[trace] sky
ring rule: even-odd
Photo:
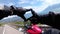
[[[9,6],[13,5],[19,7],[27,8],[31,8],[37,13],[42,11],[48,7],[48,6],[60,3],[60,0],[0,0],[0,5],[5,5]]]
[[[11,6],[12,5],[20,7],[29,8],[33,8],[36,12],[39,11],[40,12],[50,5],[51,5],[55,4],[60,3],[60,0],[0,0],[0,5],[4,5]]]

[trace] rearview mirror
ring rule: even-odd
[[[33,16],[31,11],[29,11],[25,13],[24,16],[26,19],[27,19]]]

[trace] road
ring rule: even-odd
[[[23,32],[19,32],[19,31],[7,25],[3,26],[5,27],[0,27],[0,34],[23,34]]]
[[[3,34],[3,27],[0,27],[0,34]]]

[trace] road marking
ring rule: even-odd
[[[5,34],[5,27],[4,25],[3,34]]]

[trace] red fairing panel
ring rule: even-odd
[[[38,34],[42,33],[42,29],[40,28],[36,25],[32,25],[32,29],[28,29],[27,32],[31,34]]]

